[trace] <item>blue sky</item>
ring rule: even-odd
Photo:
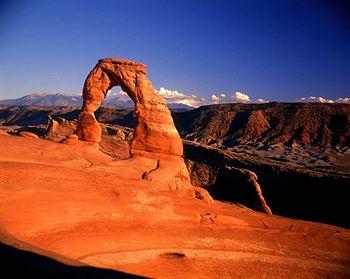
[[[250,100],[262,99],[272,101],[293,101],[301,97],[318,96],[328,99],[344,98],[350,96],[350,10],[345,1],[257,1],[145,1],[61,1],[0,1],[0,99],[17,97],[35,92],[48,91],[54,93],[65,92],[80,94],[85,77],[101,57],[121,57],[145,63],[149,68],[148,75],[157,89],[164,87],[170,95],[176,92],[190,98],[205,98],[209,101],[213,94],[219,98],[222,93],[227,101],[236,91],[249,95]]]

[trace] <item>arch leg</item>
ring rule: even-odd
[[[101,140],[101,133],[102,131],[100,126],[95,117],[94,112],[82,111],[79,116],[78,119],[78,125],[77,134],[79,139],[82,140],[86,141],[99,143]]]
[[[107,74],[97,65],[90,73],[85,82],[83,92],[83,97],[84,101],[83,105],[82,110],[78,118],[77,133],[79,139],[81,140],[98,143],[101,141],[101,128],[95,117],[95,112],[100,106],[106,95],[106,93],[112,86],[111,82]]]

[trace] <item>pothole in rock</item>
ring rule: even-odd
[[[158,256],[164,259],[169,259],[171,260],[176,259],[174,260],[179,259],[183,259],[187,256],[183,253],[179,252],[169,252],[161,254]]]

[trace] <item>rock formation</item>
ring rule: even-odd
[[[252,110],[250,113],[249,117],[247,119],[246,125],[244,125],[243,129],[245,130],[243,134],[242,132],[241,139],[244,141],[255,140],[255,139],[260,137],[271,128],[269,122],[268,122],[264,113],[262,110]]]
[[[4,135],[8,136],[10,135],[6,132],[2,130],[0,130],[0,135]]]
[[[94,113],[99,107],[110,89],[115,86],[119,86],[125,91],[135,104],[136,125],[131,144],[131,155],[138,158],[146,157],[156,160],[156,164],[153,169],[143,173],[142,178],[147,180],[161,182],[158,184],[167,185],[171,189],[184,189],[189,190],[194,196],[194,192],[190,183],[189,175],[182,157],[183,153],[183,148],[181,140],[175,126],[169,110],[166,105],[164,99],[156,93],[151,82],[146,78],[147,67],[143,64],[130,61],[124,59],[110,58],[100,59],[88,76],[85,82],[83,90],[83,107],[78,119],[77,135],[81,140],[98,143],[101,141],[101,128],[95,117]]]
[[[101,138],[101,129],[95,118],[94,113],[106,96],[108,91],[115,86],[120,86],[129,96],[135,104],[136,122],[135,132],[132,142],[132,149],[172,155],[182,156],[182,143],[178,133],[174,125],[173,120],[163,98],[155,92],[151,82],[146,78],[147,67],[143,64],[137,63],[122,59],[110,58],[106,58],[100,60],[88,76],[84,85],[83,94],[84,104],[78,122],[78,135],[81,140],[96,142],[100,142]]]
[[[255,191],[255,193],[259,200],[259,204],[261,207],[263,212],[267,213],[268,214],[272,214],[271,210],[267,204],[264,197],[262,193],[261,187],[257,181],[258,180],[258,176],[253,172],[249,170],[241,168],[231,167],[226,167],[226,169],[230,171],[234,175],[238,177],[242,177],[243,176],[246,181],[252,186]]]
[[[195,192],[198,198],[210,202],[204,195],[200,195],[198,189],[203,188],[209,192],[215,199],[224,200],[240,204],[259,211],[272,215],[272,211],[266,201],[256,173],[248,169],[249,165],[244,165],[244,158],[231,154],[227,151],[197,143],[184,140],[184,147],[185,161],[190,174],[192,184],[195,188]]]
[[[35,134],[31,132],[25,131],[23,131],[19,133],[21,135],[19,136],[33,138],[37,139],[39,138],[38,135]]]
[[[185,112],[178,112],[173,114],[174,121],[179,132],[182,138],[189,140],[193,140],[201,143],[226,148],[235,147],[239,143],[244,144],[248,143],[255,144],[262,144],[266,145],[279,144],[290,146],[294,143],[305,147],[332,148],[348,148],[350,144],[350,104],[300,103],[280,103],[272,102],[264,104],[222,104],[200,107],[196,109]]]
[[[69,121],[59,116],[57,121],[49,115],[47,124],[46,126],[44,138],[47,139],[57,141],[61,141],[59,140],[65,139],[66,136],[70,136],[71,135],[75,132],[76,128],[76,126],[74,122],[73,121]],[[73,138],[75,137],[70,137]]]

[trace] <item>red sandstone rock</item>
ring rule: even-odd
[[[253,172],[249,170],[241,168],[231,167],[227,167],[227,169],[233,172],[237,175],[243,175],[247,180],[247,182],[251,184],[254,188],[257,196],[259,200],[263,211],[268,214],[272,215],[272,211],[271,210],[267,204],[264,197],[262,193],[261,187],[257,181],[258,180],[258,176]]]
[[[85,140],[91,142],[97,142],[97,143],[101,141],[101,128],[97,121],[96,120],[94,114],[89,112],[85,112],[83,107],[83,110],[79,116],[78,121],[78,128],[77,133],[78,137],[82,140]]]
[[[208,203],[169,191],[155,192],[154,188],[161,187],[162,182],[142,179],[143,173],[153,174],[151,170],[157,166],[153,159],[143,156],[117,161],[96,149],[86,148],[87,142],[81,141],[76,145],[64,145],[45,140],[33,140],[22,137],[2,137],[0,141],[0,242],[47,256],[69,264],[84,265],[107,268],[152,278],[282,278],[347,278],[350,271],[350,230],[318,223],[295,220],[261,213],[219,201]]]
[[[120,139],[121,140],[125,140],[126,138],[125,133],[122,131],[118,129],[116,133],[116,138]]]
[[[23,131],[19,133],[21,134],[20,135],[24,137],[35,138],[35,139],[39,139],[39,137],[35,134],[31,132]]]
[[[45,133],[44,138],[50,140],[58,142],[62,142],[62,139],[65,143],[68,136],[72,135],[75,131],[76,129],[76,125],[73,121],[69,121],[63,118],[59,117],[57,121],[54,119],[49,115]]]
[[[270,125],[266,118],[263,111],[261,110],[253,110],[247,120],[247,123],[245,129],[245,134],[242,135],[242,139],[249,140],[261,137],[261,135],[270,129]]]
[[[132,142],[132,149],[181,156],[183,152],[182,145],[179,135],[174,125],[173,120],[163,98],[155,92],[152,83],[146,78],[147,67],[143,64],[115,58],[107,58],[99,60],[95,67],[90,73],[85,82],[83,92],[84,102],[78,125],[78,135],[81,140],[99,142],[101,133],[97,122],[94,116],[94,113],[106,96],[108,90],[115,86],[120,86],[129,96],[135,104],[136,122],[135,132]]]
[[[158,184],[167,187],[172,190],[184,190],[190,192],[193,197],[195,195],[191,185],[189,175],[182,157],[183,153],[183,149],[182,142],[174,124],[173,120],[164,100],[161,96],[156,93],[151,82],[146,78],[147,67],[143,64],[130,61],[124,59],[110,58],[100,59],[85,81],[83,92],[84,103],[78,119],[77,135],[81,140],[98,143],[101,141],[101,128],[95,117],[94,113],[106,96],[107,92],[114,86],[120,86],[129,96],[133,101],[135,105],[136,125],[131,144],[131,154],[141,162],[143,157],[152,158],[156,163],[155,168],[143,174],[143,178],[147,180],[162,182]]]
[[[209,203],[213,202],[214,200],[210,195],[208,191],[201,187],[195,186],[193,186],[195,192],[196,198],[200,199],[201,200],[205,201]]]
[[[131,133],[129,133],[126,138],[126,141],[131,144],[133,137],[133,132]]]
[[[61,142],[63,143],[68,144],[73,144],[78,142],[79,140],[77,135],[75,134],[69,134],[71,135],[67,135],[65,139]]]
[[[10,135],[6,132],[2,130],[0,130],[0,135],[3,135],[8,136]]]

